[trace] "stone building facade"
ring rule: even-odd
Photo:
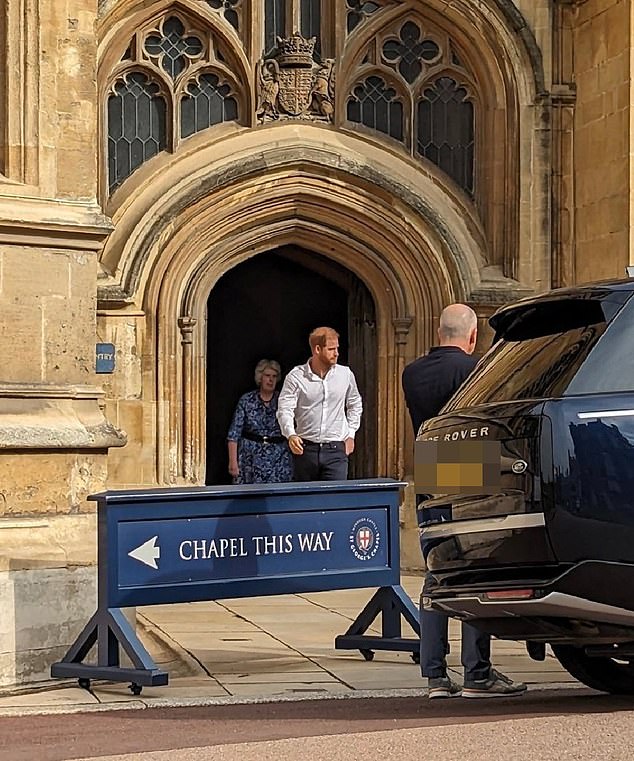
[[[484,321],[496,306],[531,292],[590,279],[621,276],[630,260],[632,228],[632,38],[634,8],[628,0],[197,0],[0,0],[0,353],[0,686],[44,678],[94,608],[94,507],[86,496],[104,488],[221,482],[227,479],[223,436],[237,395],[248,389],[256,360],[273,355],[287,368],[305,358],[307,332],[317,323],[333,323],[341,332],[345,360],[355,369],[367,404],[354,469],[355,475],[409,476],[412,442],[399,385],[402,366],[432,345],[441,308],[453,299],[469,302]],[[416,563],[416,539],[409,501],[403,509],[404,564]],[[95,374],[95,343],[114,343],[117,365],[111,374]]]

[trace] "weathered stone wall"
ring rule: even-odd
[[[576,206],[576,277],[578,282],[625,276],[624,268],[628,262],[630,205],[630,156],[629,141],[630,103],[630,17],[632,4],[630,0],[588,0],[577,7],[574,31],[574,75],[577,86],[577,97],[574,131]]]
[[[47,678],[50,664],[64,653],[95,608],[95,505],[86,498],[106,486],[108,449],[125,441],[103,414],[103,396],[95,370],[97,257],[111,226],[97,205],[97,105],[95,75],[96,46],[94,32],[96,0],[42,1],[3,0],[0,30],[0,84],[2,100],[0,135],[0,353],[3,358],[0,395],[0,686]]]

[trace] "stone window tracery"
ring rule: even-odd
[[[397,140],[402,142],[404,132],[402,99],[394,88],[389,86],[383,78],[372,74],[363,82],[354,88],[352,95],[347,104],[347,116],[349,120],[379,131]]]
[[[416,145],[416,152],[428,159],[441,168],[469,193],[473,193],[474,165],[474,123],[473,104],[468,98],[468,94],[465,88],[460,86],[457,81],[449,77],[439,77],[429,88],[425,88],[418,102]]]
[[[346,24],[347,32],[351,33],[354,29],[382,7],[381,1],[375,2],[372,0],[346,0]]]
[[[469,74],[461,65],[448,35],[428,27],[416,17],[394,21],[371,38],[359,57],[358,73],[346,99],[346,117],[349,122],[386,134],[402,143],[412,155],[429,160],[446,172],[463,190],[472,195],[475,187],[474,157],[475,145],[475,115],[472,80]],[[348,0],[348,9],[353,8],[358,17],[364,6],[360,1]]]
[[[159,85],[142,72],[131,71],[125,74],[115,85],[108,101],[108,155],[109,185],[111,193],[127,177],[144,162],[166,148],[167,142],[167,103]]]
[[[159,66],[174,80],[194,61],[203,53],[203,43],[201,39],[193,34],[186,36],[184,25],[177,16],[171,16],[160,27],[157,34],[149,34],[144,40],[144,50],[146,54],[155,65]]]
[[[126,49],[111,78],[107,101],[106,113],[108,148],[108,187],[110,194],[146,161],[164,150],[175,151],[181,141],[199,132],[224,122],[237,121],[241,118],[244,105],[243,95],[230,65],[231,56],[212,29],[199,22],[195,24],[182,14],[172,12],[137,32]]]
[[[242,30],[243,0],[204,0],[213,10],[224,16],[224,17],[236,31],[241,32]]]

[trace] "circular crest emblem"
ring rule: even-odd
[[[524,460],[515,460],[511,466],[512,471],[516,474],[520,474],[524,473],[527,469],[528,465]]]
[[[354,523],[351,529],[349,537],[350,548],[354,556],[361,561],[366,561],[375,557],[380,547],[380,533],[377,525],[375,521],[369,518],[361,518]]]

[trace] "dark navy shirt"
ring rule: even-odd
[[[479,358],[468,354],[457,346],[438,346],[431,349],[428,354],[417,359],[405,367],[402,377],[402,384],[406,402],[412,421],[415,437],[423,422],[437,414],[473,370]]]
[[[458,347],[452,346],[433,347],[428,354],[417,359],[405,367],[402,377],[402,386],[416,436],[422,423],[438,414],[440,410],[449,400],[472,371],[477,363],[478,358],[468,354]],[[421,526],[442,521],[451,520],[451,507],[447,505],[442,507],[424,508],[425,500],[432,495],[416,494],[417,522]],[[431,550],[440,540],[421,540],[421,547],[425,560]]]

